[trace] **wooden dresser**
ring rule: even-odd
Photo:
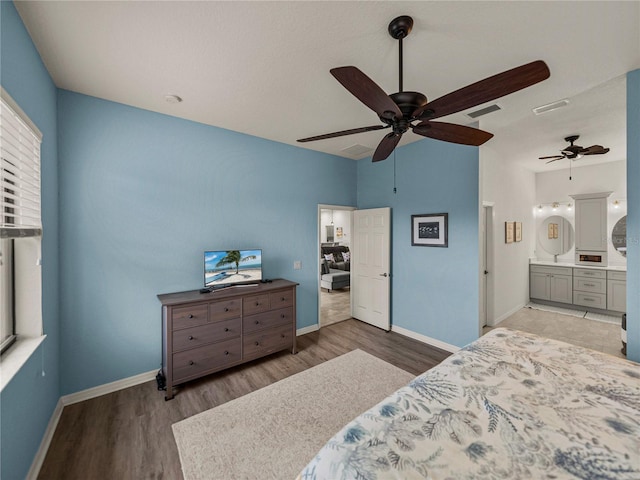
[[[296,283],[281,278],[268,283],[262,283],[256,286],[237,286],[202,294],[198,291],[192,291],[157,295],[162,307],[163,338],[162,343],[162,370],[166,384],[166,400],[173,399],[173,386],[279,351],[291,348],[291,353],[296,354]]]

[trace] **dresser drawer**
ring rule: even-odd
[[[244,334],[278,325],[287,324],[291,327],[293,320],[293,307],[287,307],[285,308],[279,309],[250,316],[243,318],[243,330]]]
[[[243,359],[246,360],[256,358],[276,352],[292,346],[293,325],[289,324],[257,332],[244,336],[243,347]]]
[[[226,319],[240,317],[241,313],[241,299],[231,299],[229,300],[224,300],[217,302],[213,302],[209,304],[209,322],[215,322]]]
[[[193,377],[199,376],[210,370],[217,370],[223,368],[225,365],[240,361],[241,357],[241,338],[237,338],[213,344],[206,345],[181,352],[173,354],[173,383],[176,384]]]
[[[624,271],[607,271],[607,278],[611,280],[617,280],[626,281],[626,272]]]
[[[598,270],[590,269],[574,268],[573,273],[574,277],[595,278],[606,279],[606,270]]]
[[[174,330],[206,324],[208,319],[208,306],[205,304],[201,304],[197,305],[173,308],[172,313],[172,324]]]
[[[285,290],[287,291],[276,292],[270,293],[270,308],[274,309],[284,307],[293,306],[294,302],[294,290]]]
[[[573,300],[573,304],[584,306],[601,309],[606,309],[606,294],[589,293],[574,291]]]
[[[574,290],[578,291],[594,293],[599,293],[606,294],[606,279],[596,278],[576,277],[574,280]]]
[[[174,332],[173,337],[173,350],[174,352],[192,348],[207,344],[240,336],[240,328],[241,322],[240,318],[236,318],[184,329]]]
[[[243,298],[243,315],[250,315],[261,312],[266,311],[270,309],[269,294],[265,294],[261,295],[255,295],[248,297]]]

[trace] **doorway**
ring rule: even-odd
[[[479,309],[479,335],[482,335],[484,326],[493,326],[493,284],[494,280],[493,269],[493,244],[494,240],[493,229],[493,202],[483,202],[483,206],[480,230],[480,287],[479,298],[480,302]]]
[[[352,249],[353,212],[356,207],[333,205],[318,205],[318,230],[319,288],[318,303],[319,309],[318,316],[320,328],[352,318],[352,297],[350,283],[350,256]],[[323,255],[333,255],[327,259]]]

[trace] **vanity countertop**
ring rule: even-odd
[[[562,267],[567,267],[589,269],[603,270],[620,271],[625,271],[626,273],[627,267],[624,265],[610,265],[606,267],[595,266],[587,265],[581,265],[568,262],[555,262],[548,260],[530,260],[530,264],[535,265],[555,266]]]

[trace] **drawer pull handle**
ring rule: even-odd
[[[259,346],[259,342],[256,341],[255,344],[257,346]]]
[[[284,319],[285,317],[286,319],[286,315],[285,314],[281,314],[281,316],[280,317]]]
[[[585,301],[589,301],[591,302],[595,301],[594,299],[590,298],[584,298]]]
[[[224,331],[227,332],[229,331],[229,328],[225,328]]]
[[[225,307],[224,310],[226,312],[230,311],[229,310],[229,308]]]
[[[282,302],[286,301],[286,298],[285,297],[281,297],[281,301],[284,301]]]
[[[595,284],[586,283],[583,285],[590,287],[595,287]]]
[[[257,302],[256,301],[255,306],[260,306],[260,304],[261,303]]]
[[[189,314],[188,317],[189,318],[191,319],[194,318],[193,314]]]
[[[230,352],[226,351],[224,353],[225,356],[229,355],[229,353]]]
[[[286,338],[286,335],[285,334],[281,334],[281,338]]]
[[[194,340],[194,337],[190,335],[188,338],[188,340]]]
[[[257,325],[260,323],[257,319],[255,322],[256,326]]]
[[[193,366],[194,364],[193,360],[192,362],[191,360],[189,363],[190,366]]]

